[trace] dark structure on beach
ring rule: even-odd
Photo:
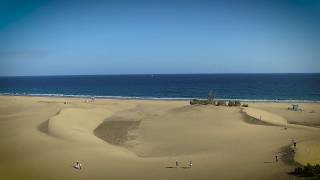
[[[237,100],[215,100],[215,94],[212,90],[210,91],[209,91],[207,99],[194,99],[190,100],[190,105],[208,105],[210,104],[218,106],[241,106],[241,102]]]
[[[214,97],[215,99],[215,95],[213,91],[211,91],[213,90],[209,91],[207,99],[194,99],[190,100],[190,105],[202,105],[215,104]]]
[[[230,101],[232,100],[228,101],[228,106],[240,106],[241,105],[240,101],[234,100],[236,101]]]

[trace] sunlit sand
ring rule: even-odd
[[[292,111],[287,109],[292,104],[284,103],[250,103],[248,108],[205,105],[196,105],[192,106],[186,101],[134,100],[116,100],[98,99],[92,102],[85,99],[69,98],[27,97],[1,96],[0,112],[0,179],[130,179],[134,180],[147,179],[173,179],[284,179],[289,177],[288,172],[292,171],[296,163],[304,164],[309,163],[315,164],[320,162],[320,103],[299,103],[303,111]],[[81,169],[73,168],[76,162],[81,162]],[[292,147],[293,137],[297,142],[297,148]],[[278,155],[278,162],[274,159]],[[178,167],[175,160],[179,162]],[[292,148],[295,152],[291,153]]]

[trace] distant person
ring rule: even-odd
[[[179,164],[178,160],[175,161],[176,167],[180,166],[179,165]]]
[[[278,162],[278,155],[275,155],[275,161]]]
[[[192,161],[190,159],[189,164],[189,168],[193,167],[192,166]]]

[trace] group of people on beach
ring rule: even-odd
[[[189,160],[188,167],[191,168],[192,166],[193,165],[191,160]],[[175,162],[176,167],[179,167],[179,161],[177,159]]]
[[[95,97],[93,96],[94,97],[90,97],[90,98],[85,100],[84,102],[86,103],[95,102]]]
[[[81,163],[77,161],[75,165],[73,167],[76,169],[81,170],[82,168],[82,164]]]

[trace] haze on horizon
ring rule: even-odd
[[[305,73],[320,72],[320,1],[316,0],[247,1],[228,1],[82,1],[0,1],[0,76],[33,75],[64,75],[87,74],[141,74],[184,73]]]

